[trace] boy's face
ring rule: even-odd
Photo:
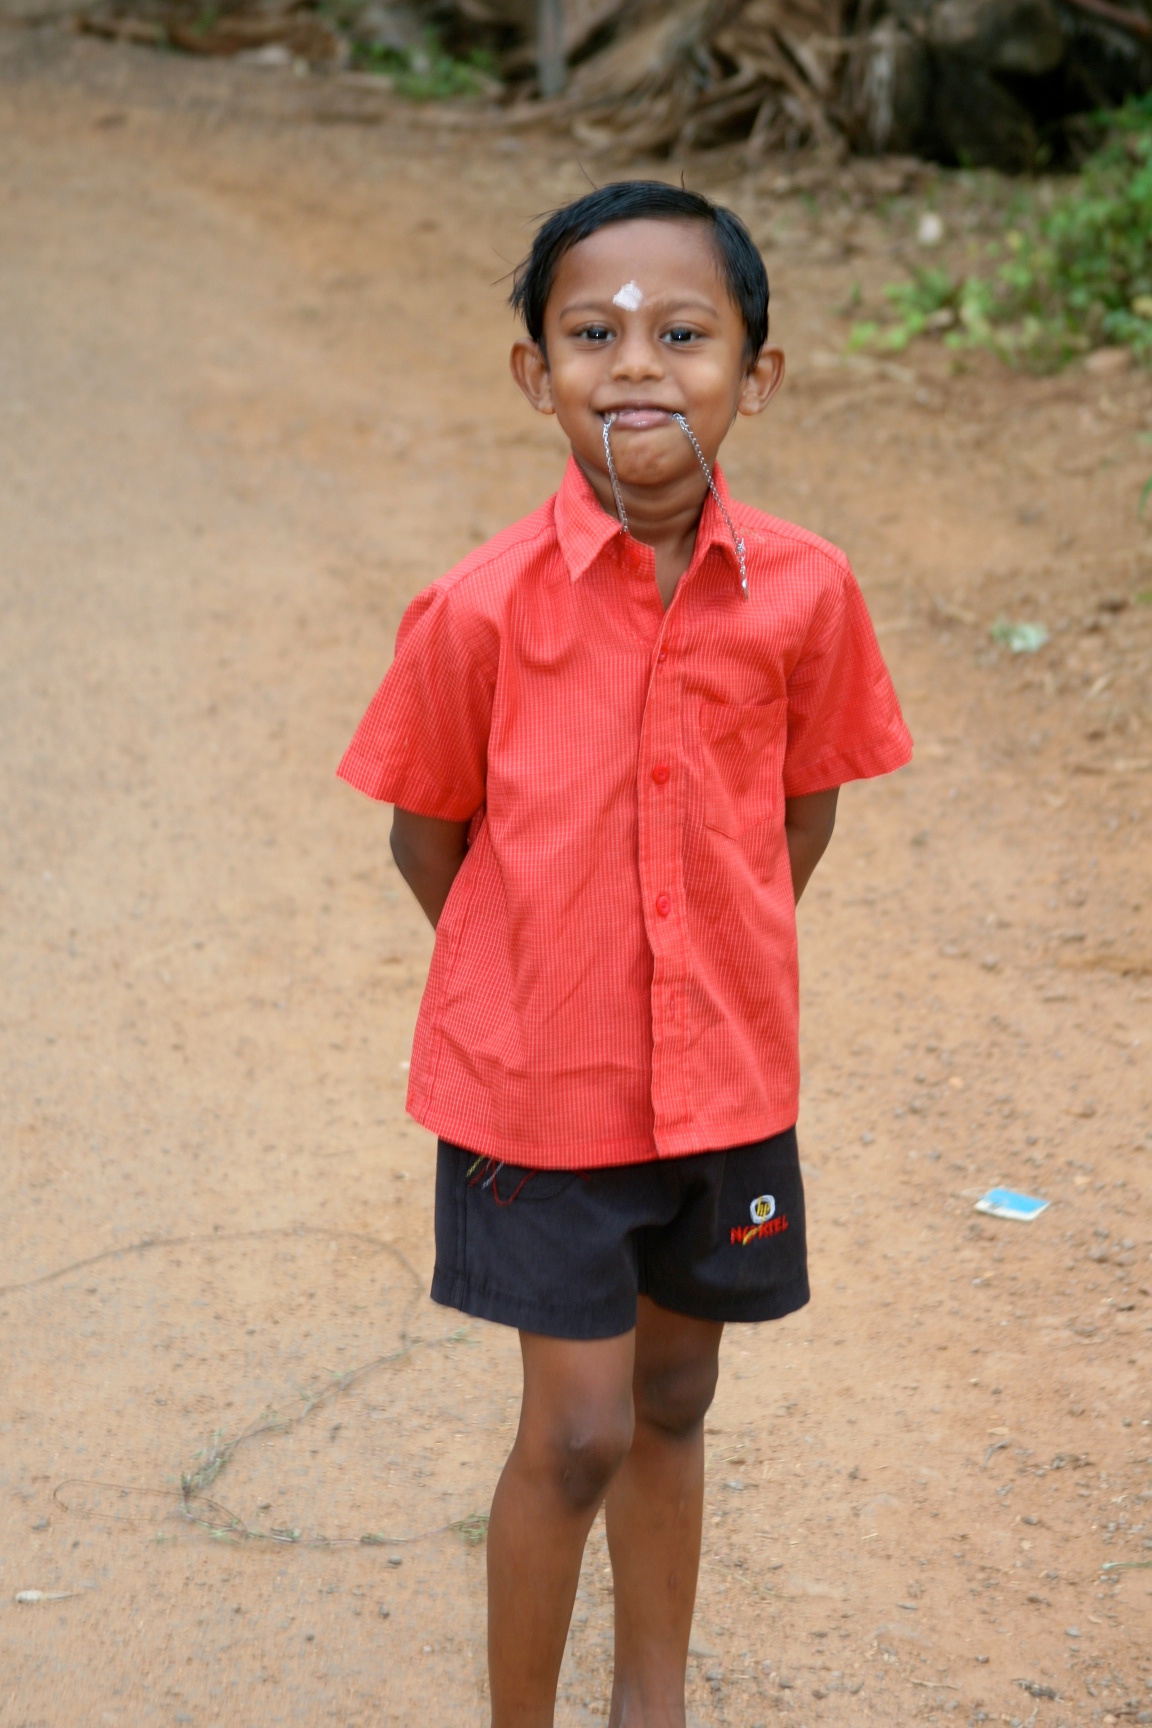
[[[783,378],[783,354],[766,347],[751,371],[747,371],[745,325],[722,277],[708,228],[701,222],[640,219],[608,226],[568,251],[561,260],[545,311],[544,354],[534,342],[517,342],[512,353],[512,372],[528,399],[541,412],[554,413],[593,484],[604,473],[603,424],[610,413],[612,454],[621,482],[635,488],[662,487],[700,473],[698,462],[672,413],[684,414],[711,464],[736,414],[760,413]]]

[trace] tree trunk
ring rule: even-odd
[[[562,94],[566,81],[566,64],[564,50],[564,29],[563,0],[537,0],[537,66],[541,96],[547,100]]]

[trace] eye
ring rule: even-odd
[[[602,324],[594,323],[577,328],[573,333],[577,340],[600,344],[611,340],[615,334],[611,328]]]
[[[689,345],[702,339],[701,332],[687,326],[678,325],[672,327],[664,333],[664,340],[672,345],[683,346]]]

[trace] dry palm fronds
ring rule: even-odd
[[[81,14],[77,21],[80,30],[109,38],[179,49],[187,52],[222,58],[273,46],[282,47],[288,56],[318,66],[334,63],[343,55],[343,42],[335,29],[299,0],[273,6],[210,10],[178,0],[173,4],[145,2],[128,8],[115,5],[97,12]]]
[[[758,65],[769,77],[778,78],[786,66],[798,69],[809,86],[823,98],[831,93],[834,77],[844,51],[838,0],[749,0],[718,36],[716,45],[740,64]]]
[[[738,94],[743,102],[745,79],[739,79],[739,89],[733,88],[726,70],[710,46],[717,30],[734,9],[731,0],[689,0],[639,23],[574,72],[564,104],[575,116],[573,129],[579,141],[593,148],[616,147],[644,151],[670,147],[681,140],[689,126],[703,127],[707,109]]]
[[[519,0],[457,0],[464,15],[479,22],[489,21],[495,24],[520,24],[521,42],[503,54],[502,65],[506,76],[529,71],[535,62],[536,48],[533,6],[524,7]],[[598,34],[619,23],[632,8],[629,0],[563,0],[563,50],[566,61],[572,63]],[[516,20],[510,15],[517,8],[523,16]]]
[[[679,4],[639,16],[605,48],[575,69],[562,102],[549,105],[550,116],[567,121],[579,143],[592,150],[656,151],[706,146],[731,136],[747,136],[752,151],[831,137],[827,105],[835,87],[844,45],[837,34],[840,0],[683,0]]]
[[[1096,111],[1152,86],[1152,0],[1071,0],[1072,13],[1058,0],[891,0],[559,0],[568,86],[559,97],[538,98],[563,69],[556,55],[536,79],[538,0],[212,0],[206,11],[203,0],[100,0],[80,26],[99,34],[219,56],[255,50],[329,69],[350,63],[371,67],[378,89],[438,102],[438,122],[564,125],[586,151],[664,153],[740,141],[750,162],[770,151],[817,143],[826,155],[899,153],[1021,170],[1050,159],[1058,127],[1079,110]],[[448,108],[449,99],[464,93],[506,105]],[[1060,80],[1068,113],[1053,117],[1050,102]],[[1128,35],[1123,52],[1116,48],[1118,24]]]

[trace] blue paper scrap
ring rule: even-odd
[[[1019,1221],[1031,1221],[1048,1207],[1048,1201],[1002,1188],[992,1188],[975,1203],[975,1210],[992,1216]]]

